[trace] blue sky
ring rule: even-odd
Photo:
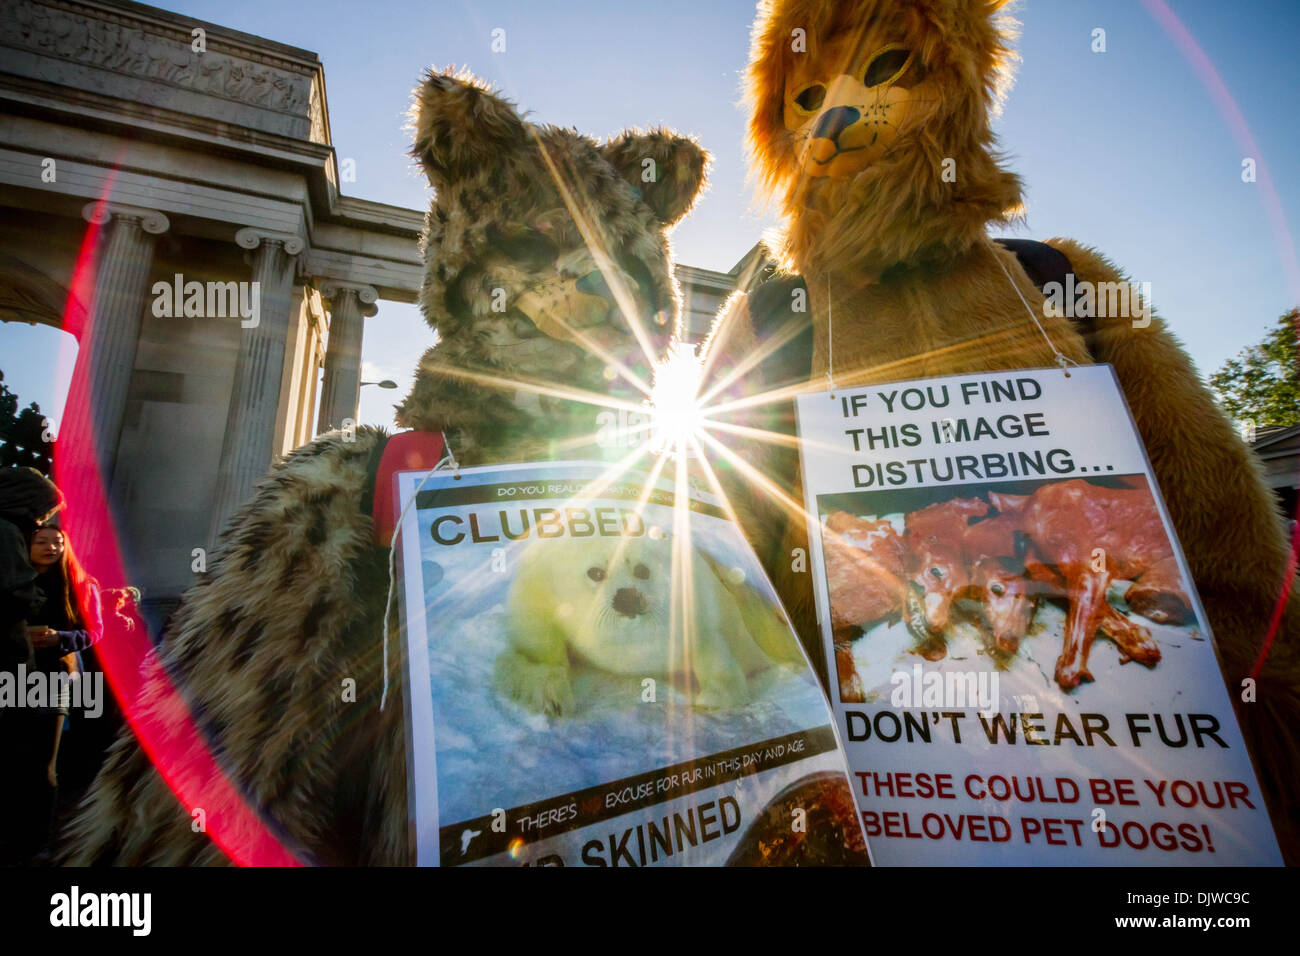
[[[1258,338],[1277,316],[1300,301],[1293,258],[1287,267],[1274,222],[1299,225],[1300,63],[1294,44],[1300,33],[1300,5],[1290,0],[1244,0],[1240,3],[1169,0],[1169,8],[1200,45],[1240,110],[1281,203],[1271,222],[1265,184],[1241,182],[1243,148],[1202,78],[1145,4],[1136,0],[1021,0],[1015,11],[1023,23],[1018,78],[998,125],[1003,148],[1027,183],[1028,225],[1014,234],[1035,238],[1065,235],[1097,247],[1135,280],[1150,282],[1154,304],[1187,346],[1203,375]],[[497,85],[536,121],[570,126],[602,138],[629,126],[665,124],[696,136],[716,157],[710,190],[674,235],[679,262],[727,271],[772,221],[753,205],[742,152],[745,117],[738,103],[754,6],[750,0],[661,0],[648,4],[497,2],[275,2],[236,0],[172,0],[169,9],[317,52],[324,64],[334,145],[340,158],[354,158],[358,177],[343,190],[361,198],[424,209],[430,194],[408,157],[404,126],[410,91],[425,66],[465,66]],[[0,367],[24,403],[37,399],[47,411],[62,407],[62,389],[53,380],[55,331],[0,325]],[[379,314],[367,322],[363,354],[370,377],[392,377],[406,388],[415,356],[433,340],[414,307],[381,302]],[[363,388],[362,421],[388,424],[397,392]],[[1106,30],[1106,53],[1091,52],[1094,28]],[[505,29],[506,52],[491,52],[493,28]]]

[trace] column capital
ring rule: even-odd
[[[331,279],[324,279],[317,277],[314,282],[322,298],[328,303],[331,310],[337,307],[337,301],[340,296],[349,293],[355,294],[361,314],[368,317],[375,315],[377,311],[378,292],[376,288],[367,284]]]
[[[167,216],[158,210],[116,203],[95,201],[83,205],[82,216],[86,221],[96,225],[105,225],[113,218],[137,220],[145,233],[152,235],[162,234],[170,229],[170,222]]]
[[[291,256],[298,256],[305,250],[305,243],[298,235],[274,232],[250,227],[245,227],[237,231],[235,235],[236,244],[241,248],[247,250],[255,250],[264,242],[278,242],[283,246],[285,253]]]

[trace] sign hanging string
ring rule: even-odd
[[[828,334],[828,361],[827,380],[832,399],[835,386],[833,375],[833,307],[831,289],[831,277],[828,271],[827,276],[827,312]]]
[[[1027,302],[1023,294],[1008,270],[998,250],[991,248],[991,251],[1003,272],[1025,308],[1031,319],[1055,356],[1057,365],[1062,368],[1066,377],[1071,377],[1067,366],[1081,367],[1078,363],[1070,359],[1059,351],[1038,319],[1037,315]]]
[[[383,661],[383,678],[380,707],[380,711],[384,711],[389,683],[388,655],[389,641],[389,622],[395,595],[396,565],[396,546],[407,511],[428,479],[450,463],[454,478],[459,478],[459,466],[444,431],[441,436],[446,453],[433,468],[426,472],[415,490],[401,510],[390,541],[388,566],[389,584],[384,614],[382,655]]]

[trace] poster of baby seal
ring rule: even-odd
[[[612,472],[607,462],[571,462],[487,467],[397,476],[404,513],[399,541],[406,654],[410,797],[417,862],[427,865],[547,865],[584,866],[852,864],[869,862],[839,743],[824,695],[771,587],[743,537],[713,497],[664,477]]]
[[[802,459],[817,607],[831,676],[831,697],[873,858],[880,865],[1281,865],[1280,855],[1217,659],[1216,648],[1147,458],[1110,366],[935,378],[805,395],[796,400]]]

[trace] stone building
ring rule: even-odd
[[[343,195],[330,129],[324,69],[311,52],[125,0],[0,0],[0,320],[45,323],[74,333],[80,346],[60,442],[93,442],[116,510],[118,540],[136,545],[126,555],[132,582],[141,585],[155,622],[193,581],[193,548],[211,546],[221,525],[276,457],[357,414],[363,324],[385,301],[414,302],[422,273],[417,245],[424,213]],[[740,267],[729,274],[682,267],[691,330],[702,336],[716,307],[734,286]],[[75,415],[77,389],[85,388],[89,415]]]
[[[1252,448],[1260,459],[1263,466],[1265,480],[1276,496],[1281,513],[1289,521],[1295,517],[1300,503],[1300,425],[1282,427],[1265,427],[1258,430],[1252,442]]]
[[[172,600],[192,582],[191,549],[206,544],[274,458],[310,438],[318,427],[356,417],[363,319],[383,300],[414,301],[421,272],[416,244],[423,214],[341,195],[322,66],[315,54],[142,5],[114,0],[3,0],[0,4],[0,277],[2,318],[65,326],[81,340],[73,382],[89,386],[93,422],[64,417],[61,440],[94,440],[118,505],[118,537],[145,545],[131,553],[132,575],[152,599]],[[180,281],[180,315],[170,305],[158,291]],[[326,372],[319,397],[316,384],[322,362]]]

